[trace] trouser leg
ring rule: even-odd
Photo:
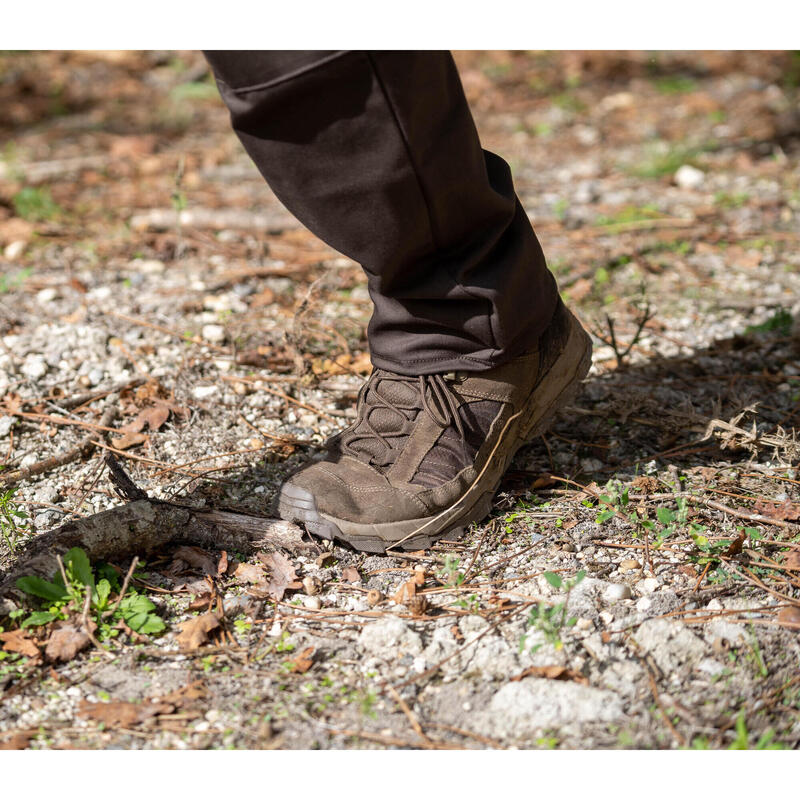
[[[557,290],[527,216],[516,197],[508,165],[499,157],[482,149],[451,55],[439,52],[208,51],[207,55],[237,134],[276,195],[297,218],[326,243],[363,265],[375,310],[367,332],[374,365],[407,375],[448,371],[488,369],[534,347],[557,303]]]

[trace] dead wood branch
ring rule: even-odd
[[[146,557],[170,544],[187,543],[206,548],[248,553],[257,549],[276,548],[297,552],[311,549],[312,545],[302,540],[302,531],[298,526],[283,520],[259,517],[227,511],[196,509],[168,502],[148,499],[146,494],[134,484],[117,463],[110,478],[120,493],[139,498],[120,506],[88,517],[72,520],[59,527],[35,537],[22,548],[10,570],[4,575],[0,574],[0,599],[15,591],[15,580],[24,575],[37,575],[50,577],[57,568],[60,557],[74,546],[83,548],[91,561],[121,561],[135,556]]]

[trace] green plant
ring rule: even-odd
[[[694,91],[697,86],[696,81],[690,77],[679,75],[667,75],[653,79],[653,84],[658,91],[663,94],[671,94],[686,93]]]
[[[550,606],[542,600],[530,610],[527,622],[527,627],[537,629],[544,637],[545,641],[558,650],[563,649],[562,633],[563,629],[573,627],[577,622],[577,618],[567,616],[568,612],[569,597],[574,588],[585,578],[586,574],[585,570],[580,570],[573,579],[563,580],[561,576],[549,571],[544,573],[544,577],[553,588],[566,590],[564,600]],[[520,652],[524,650],[528,634],[524,634],[520,641]],[[531,653],[535,652],[545,643],[539,642],[530,648]]]
[[[142,634],[159,634],[166,628],[163,621],[155,612],[155,605],[145,596],[126,586],[123,594],[116,572],[109,566],[101,563],[93,570],[85,551],[80,548],[73,548],[62,558],[63,572],[57,571],[51,582],[37,576],[20,577],[16,583],[17,587],[28,595],[39,600],[40,608],[31,612],[21,623],[21,628],[42,626],[58,619],[65,619],[71,614],[82,614],[84,609],[97,626],[96,635],[101,641],[119,635],[118,623],[122,622],[133,631]]]
[[[443,566],[436,572],[437,576],[444,585],[451,588],[457,587],[463,583],[465,575],[459,569],[460,559],[457,557],[447,555],[445,558]]]
[[[792,315],[788,309],[780,308],[774,315],[761,324],[745,327],[745,335],[756,333],[777,332],[783,336],[788,336],[792,327],[793,319]]]
[[[24,219],[34,222],[45,221],[53,218],[63,211],[53,199],[48,188],[24,187],[11,198],[16,214]]]
[[[13,499],[17,489],[11,488],[0,494],[0,533],[13,554],[21,537],[30,534],[30,529],[27,522],[28,516]]]
[[[746,723],[744,712],[740,712],[737,717],[735,725],[736,736],[733,742],[727,749],[730,750],[746,750],[750,749],[759,750],[782,750],[787,748],[779,742],[772,742],[775,736],[775,732],[772,728],[768,728],[759,738],[752,749],[749,744],[749,734]]]
[[[33,270],[30,268],[25,268],[27,269],[20,270],[11,275],[0,275],[0,295],[23,284],[26,279],[31,275]]]

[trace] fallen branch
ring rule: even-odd
[[[170,544],[187,543],[206,548],[248,553],[257,549],[276,548],[297,552],[311,549],[312,545],[302,540],[302,532],[299,527],[286,521],[225,511],[199,509],[149,498],[127,476],[119,465],[116,461],[110,478],[121,495],[139,498],[121,506],[83,518],[71,520],[63,525],[33,538],[21,549],[13,565],[4,575],[0,573],[0,598],[16,592],[15,583],[17,578],[27,575],[51,576],[58,567],[58,559],[72,547],[82,547],[91,561],[121,561],[135,556],[146,557]]]

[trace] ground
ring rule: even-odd
[[[72,658],[51,648],[57,621],[16,631],[37,602],[10,598],[0,609],[6,649],[0,651],[0,748],[797,748],[800,741],[800,491],[796,426],[800,409],[800,347],[793,323],[800,284],[800,61],[787,53],[468,53],[456,54],[484,146],[506,157],[564,297],[595,336],[594,364],[581,395],[543,438],[520,452],[495,501],[490,519],[421,553],[375,556],[308,540],[269,554],[168,547],[136,566],[129,587],[150,599],[166,627],[160,635],[106,627]],[[239,146],[201,56],[194,52],[0,53],[0,129],[0,453],[3,513],[0,570],[8,570],[32,536],[120,504],[102,462],[110,447],[139,487],[153,497],[268,517],[279,481],[352,417],[357,390],[370,368],[364,331],[370,308],[361,269],[314,238],[281,208]],[[129,561],[111,562],[109,577],[127,575]]]

